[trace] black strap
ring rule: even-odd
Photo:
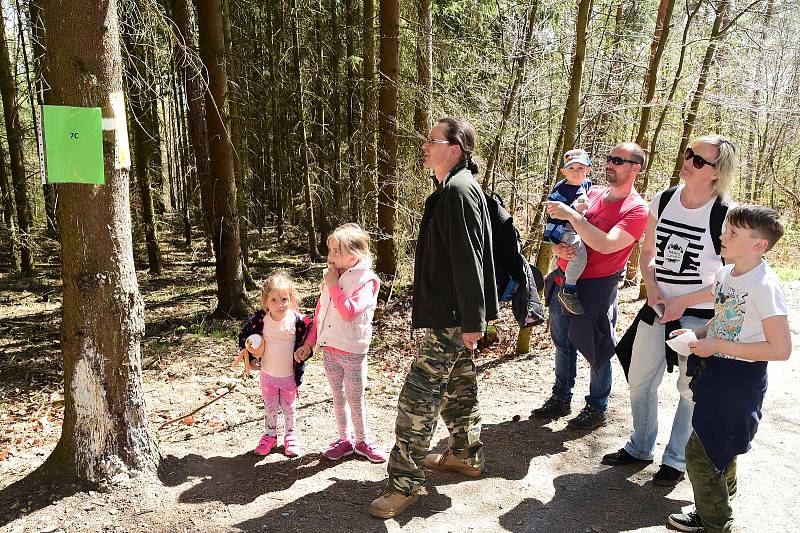
[[[722,226],[725,220],[729,206],[729,202],[723,199],[723,195],[719,193],[716,197],[710,213],[709,222],[709,228],[710,234],[716,255],[720,255],[721,249],[721,240]],[[677,190],[678,186],[674,186],[663,191],[659,200],[657,220],[660,220],[662,213]]]

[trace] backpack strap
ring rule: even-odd
[[[662,213],[677,190],[678,185],[671,187],[662,192],[659,201],[657,217],[657,220],[660,220]]]
[[[725,198],[724,200],[721,194],[716,197],[716,198],[712,206],[709,221],[709,230],[716,254],[720,256],[721,248],[721,240],[722,226],[725,220],[730,204]]]

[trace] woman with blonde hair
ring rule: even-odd
[[[624,447],[603,457],[602,464],[617,465],[652,462],[658,427],[658,388],[666,368],[679,367],[677,386],[680,395],[671,430],[671,434],[663,455],[661,467],[652,479],[655,485],[674,486],[684,478],[685,466],[684,450],[691,431],[691,422],[694,405],[689,387],[690,377],[686,375],[688,357],[673,352],[665,343],[665,339],[675,329],[700,327],[713,317],[714,299],[712,291],[715,273],[722,267],[720,236],[729,204],[725,194],[737,166],[735,145],[723,135],[707,135],[692,140],[685,151],[680,176],[682,183],[656,194],[650,204],[648,223],[640,257],[640,268],[647,291],[647,302],[617,347],[617,352],[628,376],[633,424],[633,433]]]

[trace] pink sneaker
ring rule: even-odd
[[[284,454],[288,457],[296,457],[301,454],[301,449],[297,441],[295,435],[290,434],[285,436],[284,441]]]
[[[374,463],[381,463],[387,461],[387,455],[376,447],[374,444],[362,441],[356,444],[354,448],[354,452],[359,455],[366,457],[370,461]]]
[[[352,455],[354,450],[350,440],[340,439],[329,445],[322,455],[328,459],[336,461],[345,456]]]
[[[264,434],[261,438],[257,446],[253,452],[255,455],[264,456],[268,455],[277,443],[277,437]]]

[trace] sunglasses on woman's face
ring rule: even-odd
[[[685,160],[691,160],[693,166],[697,169],[702,169],[706,164],[712,167],[716,167],[715,163],[710,162],[705,159],[701,156],[696,154],[691,148],[687,148],[685,152]]]

